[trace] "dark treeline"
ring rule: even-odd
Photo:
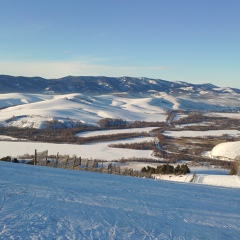
[[[197,112],[192,112],[186,117],[180,118],[179,120],[175,121],[174,122],[175,125],[182,124],[201,123],[206,122],[206,125],[187,126],[183,126],[185,127],[177,130],[181,131],[184,130],[203,131],[212,130],[216,130],[231,129],[229,128],[236,129],[240,129],[240,126],[239,119],[220,117],[207,116]]]
[[[134,128],[153,127],[164,127],[166,123],[162,122],[149,122],[141,121],[127,122],[126,120],[118,119],[105,118],[98,121],[98,125],[87,125],[79,123],[77,124],[71,124],[72,128],[68,128],[56,120],[52,122],[46,122],[46,128],[41,129],[29,128],[5,127],[0,127],[0,134],[7,135],[20,139],[24,139],[34,141],[39,141],[61,143],[75,143],[80,144],[90,142],[100,141],[107,140],[114,140],[127,138],[132,137],[143,136],[144,134],[129,133],[109,135],[84,138],[82,138],[75,135],[86,131],[97,131],[101,130],[122,129]]]
[[[157,150],[157,149],[153,141],[148,142],[146,141],[139,143],[122,143],[114,144],[110,144],[109,147],[122,148],[132,149],[141,150],[155,150],[153,151]]]
[[[126,120],[120,119],[105,118],[98,121],[99,126],[104,129],[109,129],[130,128],[134,128],[151,127],[165,127],[166,125],[166,123],[164,122],[151,122],[139,121],[127,122]]]
[[[90,137],[79,137],[79,138],[76,143],[81,144],[95,142],[111,141],[114,140],[127,139],[137,137],[149,136],[149,134],[145,132],[138,132],[134,133],[123,133],[113,134],[105,135],[101,135]]]
[[[178,175],[190,173],[190,170],[186,164],[180,165],[178,165],[175,167],[171,165],[167,164],[162,164],[164,165],[160,165],[155,168],[153,167],[147,166],[147,168],[145,167],[144,166],[141,170],[141,172],[146,172],[152,174],[173,174]]]
[[[184,124],[195,123],[199,123],[204,121],[208,121],[213,122],[211,121],[216,120],[220,118],[221,117],[211,117],[204,115],[199,112],[193,112],[189,114],[188,115],[188,116],[181,118],[174,122],[176,124]]]
[[[105,135],[101,135],[90,137],[79,137],[75,134],[86,131],[103,130],[95,127],[88,127],[84,128],[61,129],[42,129],[24,128],[24,129],[12,127],[8,128],[0,127],[0,134],[5,135],[11,136],[20,139],[24,139],[32,141],[46,142],[57,143],[72,143],[81,144],[95,142],[108,141],[115,140],[124,139],[143,136],[149,136],[149,134],[145,132],[127,133],[122,133]]]

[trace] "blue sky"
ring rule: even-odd
[[[184,81],[194,83],[211,83],[219,86],[240,87],[240,0],[234,0],[100,0],[40,0],[0,0],[0,74],[31,76],[39,76],[47,78],[56,78],[69,75],[78,76],[82,75],[97,76],[127,76],[157,78],[173,81]]]

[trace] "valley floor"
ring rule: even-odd
[[[220,239],[224,240],[229,239],[235,240],[239,239],[240,225],[240,200],[239,189],[180,183],[121,176],[51,168],[10,163],[0,162],[0,239],[135,239]]]

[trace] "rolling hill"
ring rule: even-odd
[[[231,142],[221,143],[217,145],[212,149],[211,154],[213,157],[217,157],[219,158],[233,160],[238,158],[239,161],[240,159],[240,141],[235,141],[237,142]]]
[[[184,82],[174,82],[158,79],[123,77],[118,78],[104,77],[74,77],[70,76],[59,79],[45,79],[38,77],[29,78],[27,77],[16,77],[4,75],[0,75],[0,126],[11,126],[41,128],[45,127],[45,122],[59,121],[63,123],[66,127],[70,127],[77,123],[90,124],[96,124],[101,118],[120,118],[129,121],[166,121],[166,111],[177,110],[182,110],[193,111],[197,110],[204,111],[216,111],[220,112],[239,111],[240,90],[231,88],[220,88],[211,84],[192,84]]]

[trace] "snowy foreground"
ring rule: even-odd
[[[56,169],[19,164],[0,162],[0,239],[135,239],[239,239],[240,229],[240,198],[239,189],[207,186],[188,183],[178,183],[148,179],[121,176],[70,170]]]

